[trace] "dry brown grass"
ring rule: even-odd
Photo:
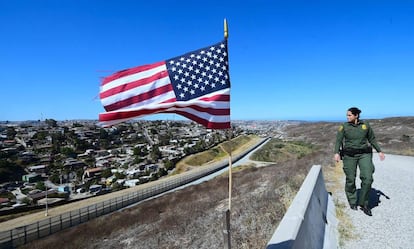
[[[342,162],[331,165],[333,166],[325,167],[323,172],[327,190],[328,192],[332,193],[332,194],[336,209],[336,217],[339,221],[338,230],[340,238],[339,242],[341,247],[346,240],[353,239],[357,238],[357,234],[353,233],[354,229],[353,225],[350,220],[350,218],[345,211],[345,209],[349,208],[347,203],[343,202],[338,196],[341,195],[344,187],[343,181],[344,175],[342,168]]]
[[[207,182],[180,190],[143,203],[135,207],[111,214],[63,231],[32,243],[21,248],[121,248],[221,248],[223,241],[222,229],[223,225],[223,215],[228,205],[228,178],[224,175]],[[289,202],[294,196],[300,186],[307,171],[306,162],[302,161],[281,166],[272,166],[260,168],[247,167],[243,170],[234,172],[233,179],[231,222],[232,229],[231,233],[233,248],[264,248],[286,210]]]

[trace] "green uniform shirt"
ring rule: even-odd
[[[359,149],[363,149],[367,147],[370,143],[372,147],[374,147],[377,152],[381,152],[381,149],[377,142],[373,131],[371,127],[368,122],[360,121],[356,124],[346,122],[342,124],[339,128],[337,133],[335,146],[334,153],[339,153],[339,149],[342,142],[344,142],[344,147],[346,148]]]

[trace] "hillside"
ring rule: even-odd
[[[205,183],[186,188],[143,203],[132,208],[103,217],[34,242],[23,248],[86,248],[223,248],[223,215],[227,207],[228,199],[228,177],[223,175]],[[328,188],[335,184],[334,173],[341,175],[340,167],[333,167],[332,152],[336,131],[340,123],[316,122],[303,122],[286,126],[282,132],[285,139],[294,141],[290,144],[312,145],[312,150],[300,156],[293,156],[292,152],[302,153],[310,146],[297,147],[285,144],[281,145],[276,142],[257,156],[261,158],[280,158],[274,155],[288,153],[288,160],[281,160],[266,167],[256,168],[251,165],[233,173],[231,224],[232,248],[264,248],[277,226],[311,166],[318,163],[323,167]],[[409,154],[413,152],[414,118],[393,118],[378,120],[369,120],[385,153]],[[262,156],[268,152],[271,156]],[[281,152],[282,147],[287,150]]]
[[[384,151],[385,153],[414,156],[414,117],[394,117],[392,118],[367,120],[372,126],[378,142]],[[323,150],[333,150],[335,139],[337,129],[342,122],[304,122],[286,127],[287,138],[302,141],[306,141],[311,143],[320,145]]]

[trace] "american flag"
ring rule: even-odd
[[[228,64],[227,39],[219,43],[164,61],[152,64],[140,66],[120,71],[103,79],[100,89],[100,98],[106,112],[99,114],[100,125],[111,126],[135,118],[157,113],[174,113],[179,114],[211,129],[226,129],[231,127],[230,118],[230,84]]]

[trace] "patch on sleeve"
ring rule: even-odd
[[[367,128],[366,124],[362,124],[362,129],[364,130],[368,129]]]
[[[342,124],[338,129],[339,132],[340,130],[340,133],[343,129],[344,128]]]

